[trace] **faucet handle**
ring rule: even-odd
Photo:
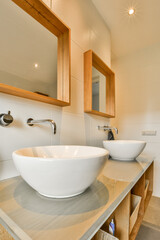
[[[8,114],[7,114],[4,113],[0,114],[0,125],[5,127],[6,126],[7,126],[13,122],[13,118],[10,113],[12,112],[8,111]]]
[[[102,130],[107,131],[105,130],[110,130],[110,128],[111,127],[107,126],[103,125],[105,126],[97,126],[98,130]]]
[[[34,118],[29,118],[28,120],[27,118],[27,123],[29,126],[33,126],[35,124],[31,123],[33,119]]]
[[[118,133],[118,128],[109,126],[98,126],[98,128],[97,126],[98,130],[102,130],[105,131],[114,129],[117,135]]]

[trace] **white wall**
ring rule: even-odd
[[[155,156],[155,164],[154,191],[154,195],[160,197],[160,42],[155,45],[141,50],[131,55],[126,56],[118,59],[112,62],[112,67],[116,74],[116,119],[111,122],[118,127],[119,131],[118,138],[121,139],[138,139],[147,141],[147,145],[145,151],[151,155]],[[144,130],[157,130],[157,136],[142,136],[141,132]]]
[[[105,125],[109,120],[105,118],[92,116],[84,113],[83,103],[83,53],[89,49],[92,49],[98,55],[110,66],[110,33],[97,11],[90,1],[82,0],[55,0],[52,2],[46,0],[47,5],[52,7],[53,11],[71,28],[71,59],[72,93],[72,102],[71,106],[62,108],[43,103],[38,102],[0,93],[0,113],[6,112],[10,109],[14,119],[13,124],[6,128],[0,127],[0,179],[3,179],[14,176],[18,174],[15,169],[13,164],[11,155],[14,150],[25,147],[42,145],[61,144],[74,144],[87,145],[102,146],[102,140],[106,138],[105,132],[101,132],[96,129],[97,125]],[[37,119],[50,118],[56,121],[57,127],[57,135],[52,135],[50,127],[47,125],[30,127],[26,125],[26,120],[30,117]]]

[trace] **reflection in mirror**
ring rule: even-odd
[[[9,85],[26,90],[33,92],[41,93],[54,98],[57,98],[57,37],[40,24],[33,18],[14,3],[10,0],[0,0],[0,30],[1,34],[0,41],[0,82]]]
[[[106,77],[100,72],[96,69],[97,68],[92,67],[92,109],[97,111],[105,113],[106,111]]]

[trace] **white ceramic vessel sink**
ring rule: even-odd
[[[127,161],[131,161],[138,157],[141,152],[142,152],[146,145],[146,142],[142,141],[132,140],[105,140],[107,141],[103,141],[104,148],[108,150],[111,157],[116,160]]]
[[[42,195],[49,197],[60,198],[64,198],[74,196],[79,194],[85,191],[94,181],[104,166],[107,159],[109,155],[108,151],[102,148],[91,147],[85,146],[45,146],[43,147],[37,147],[21,149],[13,152],[13,159],[15,164],[23,179],[33,188]]]

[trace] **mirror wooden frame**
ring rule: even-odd
[[[15,3],[26,12],[35,19],[57,37],[58,41],[57,67],[57,100],[51,97],[45,96],[25,90],[8,85],[0,83],[0,92],[1,92],[21,97],[47,103],[52,104],[59,106],[66,106],[70,105],[71,101],[71,72],[70,68],[71,62],[70,58],[71,54],[70,46],[71,44],[71,32],[70,28],[65,25],[45,4],[42,0],[11,0]]]
[[[88,51],[84,53],[84,112],[105,117],[111,118],[115,117],[115,75],[113,71],[91,50],[88,50]],[[92,66],[94,67],[106,77],[106,113],[101,112],[92,109]]]

